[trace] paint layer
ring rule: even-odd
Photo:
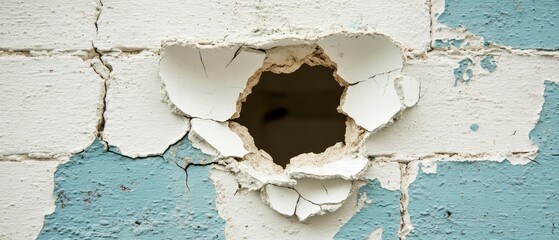
[[[410,198],[408,207],[414,229],[408,236],[408,239],[477,239],[481,236],[486,239],[554,239],[558,236],[559,216],[559,180],[557,176],[559,172],[559,120],[559,84],[546,81],[545,100],[539,122],[530,134],[531,139],[539,146],[539,152],[536,158],[526,165],[512,165],[506,161],[501,163],[488,161],[464,162],[437,162],[437,174],[419,173],[416,181],[411,184],[409,190]]]
[[[458,82],[462,82],[463,83],[468,84],[472,78],[473,74],[473,72],[471,68],[470,68],[473,64],[472,60],[468,58],[461,60],[458,67],[454,69],[455,80],[454,85],[454,86],[458,86]]]
[[[341,228],[335,236],[334,239],[366,239],[374,231],[378,228],[382,228],[383,239],[398,239],[398,229],[400,222],[400,191],[393,191],[382,188],[378,180],[369,181],[369,182],[359,190],[359,196],[366,194],[367,198],[372,201],[366,204],[343,226]]]
[[[452,28],[464,27],[475,34],[483,36],[486,42],[493,42],[497,44],[510,46],[514,48],[525,49],[559,49],[559,33],[557,25],[559,22],[559,13],[556,0],[542,0],[538,1],[528,0],[504,1],[494,0],[487,1],[471,0],[445,0],[445,11],[438,17],[438,21]]]
[[[131,159],[112,152],[105,151],[101,142],[97,140],[81,153],[74,155],[69,162],[59,165],[55,175],[55,186],[54,193],[56,204],[55,212],[45,217],[45,224],[37,239],[173,239],[177,238],[192,239],[224,239],[224,222],[219,216],[215,207],[215,190],[209,179],[210,166],[191,166],[188,170],[188,183],[184,170],[176,164],[184,166],[183,159],[187,158],[197,162],[203,161],[204,155],[192,148],[188,140],[184,138],[165,152],[164,157],[156,156],[145,159]]]
[[[433,42],[433,46],[436,48],[440,48],[449,49],[452,47],[456,48],[460,48],[464,42],[464,39],[437,39]]]
[[[481,67],[486,70],[490,72],[494,72],[496,70],[497,66],[497,64],[493,56],[494,55],[488,55],[487,57],[483,58],[480,62]]]

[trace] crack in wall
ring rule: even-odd
[[[95,19],[94,23],[96,31],[96,37],[98,34],[98,30],[99,30],[98,26],[98,22],[102,11],[103,5],[104,7],[102,0],[97,0],[96,3],[96,8]]]
[[[231,60],[226,64],[226,69],[229,66],[238,55],[241,52],[242,46],[239,46],[239,47],[235,52]]]
[[[399,154],[373,154],[368,156],[382,161],[404,163],[412,162],[417,160],[426,161],[456,162],[463,161],[497,161],[495,162],[509,161],[514,164],[525,164],[525,162],[513,160],[510,159],[524,158],[532,160],[536,153],[536,151],[519,151],[515,152],[508,152],[498,153],[506,157],[487,152],[481,153],[450,152],[435,152],[423,154],[397,155]]]
[[[188,169],[192,166],[198,167],[201,166],[207,166],[214,165],[224,166],[225,168],[225,165],[214,162],[202,163],[197,163],[189,162],[183,167],[175,161],[174,162],[175,164],[185,172],[185,184],[189,194],[191,192],[188,183]]]
[[[103,83],[104,87],[101,105],[100,108],[100,117],[99,121],[97,125],[97,136],[100,140],[104,142],[108,149],[108,144],[103,138],[103,133],[105,126],[106,121],[105,116],[107,102],[106,102],[108,86],[108,82],[113,69],[110,65],[103,60],[103,54],[95,45],[95,41],[92,41],[93,56],[91,66],[96,73],[103,79]],[[99,30],[99,25],[98,23],[104,6],[102,0],[97,0],[96,12],[95,17],[94,25],[97,38]],[[97,60],[103,66],[96,66]]]
[[[198,49],[199,58],[203,68],[206,78],[207,79],[209,79],[208,76],[207,70],[204,62],[203,59],[200,49]]]
[[[400,179],[400,190],[401,194],[400,201],[400,216],[401,214],[400,222],[400,226],[398,230],[398,235],[400,240],[406,240],[406,237],[413,228],[408,210],[408,203],[409,199],[408,188],[412,178],[414,178],[412,171],[415,169],[410,169],[411,167],[410,163],[400,163],[400,170],[401,174]]]
[[[428,9],[429,21],[429,45],[427,51],[427,52],[431,52],[434,49],[432,45],[433,37],[433,21],[435,21],[435,19],[433,19],[432,12],[432,1],[434,0],[428,0],[427,5]]]
[[[357,81],[350,83],[348,83],[348,86],[354,86],[358,84],[369,80],[381,75],[390,74],[396,71],[404,69],[402,68],[396,68],[385,72],[375,74],[371,76],[366,79]]]

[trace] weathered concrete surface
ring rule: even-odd
[[[419,173],[416,180],[409,187],[410,198],[408,207],[414,229],[408,236],[408,239],[475,239],[484,238],[507,239],[555,239],[559,234],[559,208],[559,177],[559,148],[559,84],[546,81],[545,100],[540,119],[530,135],[531,139],[539,146],[539,153],[533,161],[523,166],[516,166],[506,162],[500,163],[483,161],[467,162],[438,162],[436,174]]]
[[[55,176],[54,194],[56,201],[56,209],[53,214],[46,216],[44,227],[37,239],[97,239],[101,238],[116,239],[173,239],[179,237],[187,239],[222,239],[224,222],[219,216],[215,207],[215,192],[208,178],[211,166],[192,166],[188,168],[188,183],[184,170],[176,164],[184,166],[184,157],[196,158],[196,162],[201,161],[205,156],[192,148],[186,137],[167,151],[163,157],[157,156],[139,160],[134,160],[112,152],[105,151],[100,141],[96,141],[83,152],[72,157],[69,162],[59,166]]]

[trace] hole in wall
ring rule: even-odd
[[[346,116],[337,111],[343,89],[334,79],[332,69],[322,66],[310,66],[305,64],[291,74],[277,74],[270,72],[263,72],[257,85],[252,88],[252,93],[247,97],[247,101],[242,106],[240,116],[236,121],[246,127],[255,141],[256,146],[270,154],[276,164],[285,168],[291,158],[300,154],[312,152],[319,153],[338,142],[344,142]]]

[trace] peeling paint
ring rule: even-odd
[[[378,228],[382,228],[383,239],[398,239],[398,228],[400,224],[400,195],[399,191],[392,191],[382,188],[377,180],[367,182],[365,186],[361,187],[359,191],[359,195],[364,195],[370,202],[365,204],[336,234],[334,239],[365,239]]]
[[[433,47],[437,48],[450,49],[451,47],[456,48],[461,48],[465,40],[463,39],[436,39],[433,44]]]
[[[165,93],[164,98],[176,113],[195,118],[191,120],[191,130],[188,136],[196,148],[225,162],[230,170],[236,173],[238,182],[243,189],[258,190],[269,184],[279,185],[275,187],[265,187],[261,196],[263,201],[283,215],[296,215],[300,221],[305,221],[310,217],[334,211],[342,206],[343,201],[352,193],[352,180],[357,179],[366,171],[368,159],[358,153],[366,131],[374,132],[390,124],[403,110],[416,104],[420,96],[420,84],[415,78],[401,74],[405,60],[400,46],[388,37],[380,34],[335,34],[311,41],[306,45],[289,45],[268,49],[254,49],[247,46],[224,47],[195,45],[175,40],[164,42],[159,71]],[[333,79],[346,89],[341,97],[338,111],[348,116],[345,143],[337,143],[320,153],[302,153],[290,159],[290,163],[283,172],[273,161],[273,156],[258,148],[246,128],[228,120],[238,117],[241,112],[241,104],[246,101],[254,86],[258,83],[263,72],[288,73],[295,71],[303,64],[311,66],[320,65],[334,69]],[[296,191],[299,196],[294,206],[293,201],[286,205],[279,200],[291,197],[288,190],[276,187],[287,187]],[[320,197],[314,197],[317,193],[315,188],[319,188]],[[339,186],[344,186],[342,192],[336,192]]]
[[[104,123],[101,137],[108,145],[118,147],[123,155],[134,157],[143,157],[163,154],[168,147],[182,138],[190,128],[190,119],[172,113],[168,105],[161,101],[160,84],[158,69],[159,56],[150,52],[143,52],[134,55],[114,56],[107,54],[103,58],[106,64],[110,65],[112,70],[109,78],[105,78],[106,83],[105,110],[103,115]]]
[[[471,68],[473,66],[473,62],[471,59],[467,58],[462,60],[461,60],[458,67],[454,69],[454,73],[455,79],[454,86],[457,86],[459,82],[467,84],[469,83],[473,76],[473,72]]]
[[[205,153],[210,155],[226,157],[237,157],[241,158],[249,152],[244,148],[243,143],[239,136],[234,133],[229,127],[227,123],[221,123],[209,120],[195,118],[191,120],[192,128],[188,135],[189,139],[192,141],[194,146],[200,149]]]
[[[407,110],[389,127],[368,136],[362,148],[363,154],[373,156],[376,160],[389,161],[411,161],[419,159],[442,160],[488,160],[499,161],[514,159],[524,162],[534,158],[538,148],[529,137],[529,133],[534,127],[543,103],[544,79],[555,79],[559,73],[557,66],[557,56],[545,56],[512,53],[502,50],[492,50],[491,54],[499,65],[495,72],[489,73],[480,67],[479,61],[488,55],[465,52],[456,52],[452,54],[441,51],[430,51],[425,59],[416,59],[408,60],[405,70],[406,74],[421,79],[421,98],[415,106]],[[470,58],[476,63],[473,67],[473,80],[466,85],[459,81],[457,87],[452,87],[455,80],[454,71],[460,61]],[[473,123],[480,125],[480,130],[474,134],[468,127]]]
[[[515,166],[507,162],[499,163],[487,161],[459,162],[438,162],[436,174],[418,173],[417,179],[409,186],[410,201],[408,207],[414,229],[408,236],[408,239],[419,239],[448,238],[474,239],[480,236],[513,239],[553,239],[557,233],[555,229],[559,220],[559,211],[554,206],[559,206],[558,177],[557,152],[556,147],[559,143],[559,126],[556,120],[559,116],[559,84],[546,81],[545,100],[540,119],[530,135],[539,147],[540,151],[533,161],[523,166]]]
[[[480,238],[533,239],[555,239],[558,234],[559,198],[557,173],[559,120],[558,11],[556,0],[478,1],[474,0],[370,1],[347,1],[325,0],[302,3],[298,0],[242,2],[207,1],[202,4],[170,0],[156,3],[100,0],[50,2],[6,0],[0,10],[0,124],[0,181],[0,239],[33,239],[41,229],[38,239],[154,239],[476,239]],[[232,121],[240,117],[241,108],[266,72],[288,76],[304,66],[328,69],[334,84],[339,86],[339,105],[330,109],[339,116],[339,139],[311,151],[300,151],[288,157],[289,163],[278,165],[274,153],[260,149],[246,127]],[[318,131],[317,138],[329,133],[329,127],[314,126]],[[294,140],[274,144],[299,145]],[[289,89],[300,90],[298,84],[289,84]]]
[[[559,38],[559,32],[556,25],[559,21],[559,14],[557,11],[556,1],[550,0],[537,1],[525,0],[519,0],[512,2],[507,2],[495,0],[491,1],[463,0],[444,0],[444,11],[436,20],[452,28],[458,28],[463,27],[476,34],[484,37],[486,41],[521,49],[559,49],[559,43],[555,40]]]
[[[185,161],[196,156],[208,157],[191,148],[189,141],[183,138],[162,156],[155,156],[140,160],[134,160],[112,152],[104,150],[104,145],[98,140],[82,152],[71,157],[70,161],[59,166],[55,174],[55,182],[54,193],[56,201],[56,210],[45,218],[45,223],[38,239],[80,238],[85,239],[108,238],[114,239],[146,237],[161,238],[175,238],[179,236],[196,239],[223,239],[224,220],[220,218],[215,207],[215,191],[208,178],[211,166],[187,168],[187,172],[177,165],[190,164]]]
[[[337,210],[352,192],[353,185],[351,181],[340,179],[339,178],[327,179],[302,178],[297,180],[297,183],[292,187],[283,187],[268,185],[263,189],[262,196],[263,200],[279,213],[288,216],[296,215],[299,221],[307,221],[311,216],[322,215],[328,212],[332,212]]]
[[[496,72],[497,64],[493,56],[494,55],[488,55],[487,57],[483,58],[480,62],[481,67],[489,72],[494,72],[495,70]]]
[[[218,121],[222,122],[227,120],[237,111],[236,102],[246,85],[249,78],[262,64],[264,57],[262,52],[240,48],[197,48],[193,46],[185,46],[178,43],[166,42],[168,46],[164,46],[160,66],[160,74],[168,98],[168,102],[178,112],[187,116]]]

